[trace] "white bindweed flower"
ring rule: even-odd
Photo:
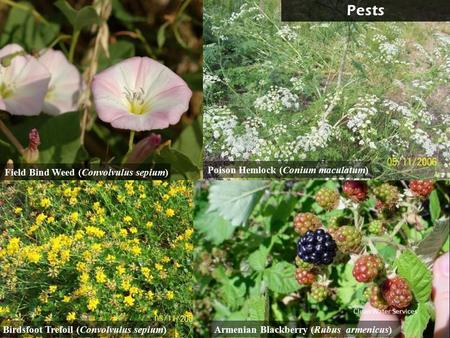
[[[25,55],[23,50],[19,45],[11,44],[0,49],[0,110],[4,110],[14,115],[26,115],[28,116],[37,115],[41,112],[50,77],[49,71],[33,57],[29,55]]]
[[[48,90],[45,96],[43,110],[46,113],[52,115],[57,115],[68,112],[76,111],[78,108],[78,102],[82,86],[82,79],[80,74],[76,67],[70,63],[62,52],[50,49],[43,51],[39,58],[39,62],[47,68],[51,75],[51,77]]]
[[[186,83],[176,74],[165,66],[147,57],[132,57],[109,68],[96,75],[93,81],[92,88],[95,103],[98,115],[101,120],[111,123],[113,127],[138,131],[167,128],[171,124],[176,124],[180,119],[183,113],[188,110],[190,100],[192,93]]]

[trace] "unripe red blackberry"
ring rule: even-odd
[[[330,234],[334,237],[335,234],[339,227],[346,224],[346,219],[342,217],[338,216],[331,216],[327,222],[327,229]]]
[[[324,284],[316,282],[312,284],[310,294],[311,299],[312,299],[317,302],[321,302],[325,300],[327,297],[329,293],[328,286]]]
[[[323,208],[327,210],[331,210],[337,207],[339,203],[339,200],[340,196],[338,191],[333,189],[326,188],[322,188],[316,193],[315,198],[316,202]]]
[[[295,274],[297,282],[301,285],[311,285],[316,279],[316,274],[313,272],[299,268],[297,269],[296,270],[296,274]]]
[[[314,266],[314,264],[304,261],[298,256],[296,256],[295,262],[297,267],[302,269],[305,270],[312,270]]]
[[[300,213],[295,216],[294,219],[293,223],[295,231],[301,235],[303,235],[309,230],[314,231],[319,228],[321,227],[321,222],[319,218],[315,215],[313,213],[307,212],[305,213]]]
[[[412,295],[411,290],[407,282],[404,278],[396,276],[395,278],[385,280],[381,288],[383,297],[387,302],[391,306],[398,309],[403,309],[409,306],[412,300]]]
[[[362,236],[361,232],[352,226],[342,226],[335,232],[334,237],[339,250],[344,253],[357,253],[360,249],[361,242]]]
[[[335,229],[344,224],[341,224],[341,217],[337,216],[333,216],[329,218],[327,222],[327,228],[330,229]]]
[[[369,233],[376,235],[380,235],[384,233],[385,231],[385,227],[382,221],[380,220],[373,220],[373,221],[369,223],[368,228]]]
[[[386,208],[391,209],[395,206],[399,199],[399,191],[397,187],[388,183],[384,183],[374,188],[373,191],[378,200],[377,203],[377,208]]]
[[[374,255],[365,255],[359,257],[356,261],[352,273],[357,281],[365,283],[373,281],[378,274],[383,271],[384,267],[383,261],[380,256]]]
[[[410,182],[409,187],[414,194],[418,196],[424,197],[428,197],[428,195],[432,192],[434,188],[434,184],[433,181],[427,180],[414,180]]]
[[[381,293],[381,291],[378,285],[374,284],[372,285],[371,285],[366,289],[365,293],[368,298],[371,305],[373,307],[379,310],[386,310],[389,306],[389,305],[383,297]]]
[[[345,195],[352,200],[356,202],[360,202],[366,199],[367,195],[368,187],[366,183],[362,181],[346,181],[345,183],[344,181],[342,188]]]

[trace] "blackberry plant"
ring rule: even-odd
[[[448,216],[445,206],[450,199],[448,182],[439,181],[430,183],[406,182],[353,181],[345,182],[305,180],[290,182],[291,189],[286,189],[285,181],[227,181],[205,182],[198,186],[195,222],[198,244],[196,258],[201,267],[197,272],[196,303],[197,327],[198,334],[214,318],[224,320],[272,320],[277,321],[296,320],[302,325],[310,325],[312,321],[336,324],[358,323],[360,310],[368,303],[380,310],[393,314],[401,314],[403,336],[408,337],[420,337],[433,314],[430,306],[432,283],[431,265],[438,256],[448,251]],[[219,259],[216,254],[219,250],[222,254]]]

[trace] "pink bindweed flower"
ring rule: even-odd
[[[11,59],[6,62],[0,62],[0,110],[4,110],[13,115],[26,115],[28,116],[37,115],[41,112],[45,95],[47,91],[50,75],[47,69],[42,65],[33,57],[29,55],[23,55],[23,49],[14,43],[6,46],[0,50],[0,59],[5,60],[11,55]]]
[[[51,49],[43,51],[38,60],[43,65],[47,68],[51,75],[48,90],[45,96],[43,110],[46,113],[52,115],[57,115],[68,112],[75,111],[78,109],[78,101],[82,87],[82,79],[80,74],[76,67],[70,63],[62,52]]]
[[[111,124],[116,128],[138,131],[167,128],[171,124],[176,124],[180,119],[183,113],[188,110],[190,100],[192,93],[186,83],[176,74],[165,66],[147,57],[132,57],[117,64],[101,72],[94,77],[92,88],[97,111],[100,119]]]

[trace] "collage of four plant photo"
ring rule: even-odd
[[[411,5],[412,10],[379,1],[261,0],[0,0],[0,337],[376,337],[449,337],[450,93],[450,20],[441,20],[450,9],[444,6],[438,16],[432,4]],[[380,3],[386,13],[394,11],[394,17],[375,18]]]

